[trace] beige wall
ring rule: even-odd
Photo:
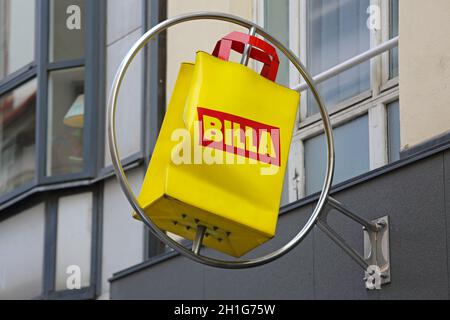
[[[170,29],[168,33],[167,52],[167,97],[171,98],[174,83],[178,73],[180,63],[187,61],[194,61],[196,52],[200,50],[211,53],[217,41],[224,35],[232,31],[242,31],[246,32],[246,30],[237,26],[225,22],[215,21],[193,21],[178,25]],[[171,17],[188,12],[211,11],[234,14],[248,20],[253,20],[253,4],[254,0],[168,0],[168,16]]]
[[[400,36],[399,56],[400,78],[401,138],[402,149],[405,150],[432,138],[450,131],[450,43],[448,35],[450,28],[450,1],[444,0],[425,1],[421,0],[400,0],[399,32]]]

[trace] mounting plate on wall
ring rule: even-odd
[[[364,280],[365,280],[367,289],[380,289],[380,286],[390,283],[391,279],[390,270],[389,234],[389,216],[385,216],[371,221],[379,228],[377,232],[373,232],[364,228],[364,258],[369,266],[365,272]]]

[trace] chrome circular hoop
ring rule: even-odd
[[[251,22],[236,16],[222,13],[206,12],[200,12],[181,15],[165,20],[149,30],[133,45],[123,60],[113,82],[109,98],[107,112],[109,145],[113,166],[121,187],[129,202],[138,215],[155,236],[182,255],[197,262],[214,267],[229,269],[239,269],[255,267],[274,261],[290,251],[300,243],[313,228],[321,212],[325,207],[332,182],[334,170],[334,145],[332,128],[328,114],[312,78],[304,66],[294,54],[276,39],[259,26]],[[327,167],[323,187],[317,205],[307,222],[297,235],[282,247],[262,257],[246,260],[220,260],[197,254],[170,238],[147,217],[139,205],[136,197],[130,186],[121,163],[116,138],[116,113],[118,94],[123,80],[129,66],[137,54],[150,40],[163,31],[175,25],[192,20],[218,20],[236,24],[249,29],[254,28],[257,33],[276,46],[293,64],[307,83],[318,104],[324,127],[327,144]]]

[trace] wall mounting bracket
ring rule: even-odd
[[[327,205],[318,218],[316,225],[321,230],[359,265],[364,270],[365,274],[364,279],[366,288],[370,290],[377,289],[381,289],[381,286],[390,282],[390,268],[389,245],[389,217],[385,216],[371,221],[369,221],[357,215],[348,209],[338,201],[330,196],[328,196]],[[362,225],[364,234],[364,255],[360,254],[346,243],[344,239],[328,224],[328,215],[333,210],[339,212],[361,225]]]

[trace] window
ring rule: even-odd
[[[335,173],[333,183],[337,184],[363,173],[369,171],[369,141],[368,116],[366,115],[334,129],[335,147]],[[325,176],[326,162],[326,142],[324,134],[305,140],[305,162],[306,184],[306,196],[321,190]]]
[[[103,21],[100,16],[88,13],[101,12],[103,1],[67,0],[46,0],[42,1],[26,0],[0,0],[0,199],[0,203],[8,200],[39,185],[94,177],[97,169],[97,154],[93,145],[97,143],[97,130],[96,121],[101,98],[98,90],[101,85],[100,46],[103,38],[99,24]]]
[[[390,19],[389,23],[390,27],[390,39],[399,35],[398,29],[399,9],[399,0],[390,0]],[[398,69],[398,48],[395,48],[390,51],[389,66],[389,77],[392,78],[398,77],[399,72]]]
[[[387,105],[388,123],[388,138],[389,162],[391,163],[400,160],[400,151],[401,147],[400,140],[400,118],[399,101],[397,100]]]
[[[85,13],[85,0],[50,0],[50,24],[49,47],[49,62],[80,59],[84,57],[84,33],[85,27],[84,23]],[[67,12],[75,14],[74,18],[68,17]],[[81,19],[77,20],[76,14],[78,14]]]
[[[264,5],[264,9],[265,15],[264,19],[265,23],[265,29],[271,34],[281,41],[285,46],[289,47],[289,19],[286,19],[289,13],[289,1],[287,0],[275,1],[265,0]],[[285,86],[289,86],[289,68],[290,64],[288,59],[284,55],[280,55],[280,64],[277,77],[277,82]],[[280,202],[281,207],[289,202],[288,195],[288,172],[286,172],[283,188],[282,196]]]
[[[75,68],[55,71],[50,73],[49,81],[48,102],[48,116],[47,135],[48,139],[47,164],[47,175],[50,176],[77,173],[83,170],[84,163],[83,150],[84,105],[85,107],[84,84],[84,68]]]
[[[367,18],[366,11],[370,4],[370,0],[321,0],[307,2],[307,33],[308,37],[307,46],[307,65],[311,74],[316,75],[370,48],[370,34],[366,22]],[[327,108],[332,107],[341,102],[367,90],[370,88],[370,61],[365,62],[326,81],[318,86]],[[315,100],[312,95],[308,95],[308,116],[318,112]]]
[[[0,97],[0,194],[4,194],[33,181],[35,177],[35,156],[36,146],[35,136],[36,114],[36,80],[32,80],[7,93]]]
[[[279,40],[286,46],[289,47],[289,19],[286,19],[289,13],[289,1],[285,0],[275,1],[265,0],[265,15],[264,19],[265,23],[265,29]],[[280,64],[277,77],[277,82],[286,86],[290,85],[289,84],[289,61],[284,55],[280,55]]]
[[[400,132],[398,104],[391,103],[398,100],[399,93],[398,80],[398,59],[397,50],[393,49],[391,53],[386,52],[340,73],[317,85],[330,114],[335,136],[336,165],[334,184],[340,183],[359,175],[399,159],[400,149]],[[299,55],[311,74],[315,76],[381,44],[398,34],[398,0],[382,0],[374,13],[371,0],[284,0],[278,7],[270,1],[264,1],[264,25],[267,30],[289,45],[291,50]],[[285,188],[288,192],[288,201],[294,201],[321,190],[325,168],[326,144],[316,102],[308,90],[302,93],[299,116],[299,123],[292,142]],[[288,70],[288,80],[283,83],[293,87],[304,80],[295,80],[294,74],[299,79],[298,73],[291,64]],[[381,15],[378,28],[372,28],[368,23],[373,13]],[[287,196],[285,191],[282,198],[286,201]]]
[[[23,202],[3,212],[8,218],[0,223],[0,298],[71,298],[86,299],[95,298],[98,289],[101,214],[100,210],[101,184],[94,187],[85,187],[86,179],[94,177],[97,169],[97,117],[101,103],[100,89],[103,79],[100,61],[104,61],[100,48],[103,44],[103,1],[70,0],[0,0],[0,204],[10,208],[8,201],[25,197],[25,203],[29,203],[28,192],[33,195],[31,202],[42,201],[40,205],[23,211]],[[72,290],[67,285],[68,277],[76,271],[71,266],[79,267],[81,272],[81,290]],[[78,180],[83,187],[75,183],[65,184],[68,189],[48,192],[47,184]]]
[[[36,135],[38,96],[37,70],[35,66],[35,30],[36,14],[35,1],[21,0],[0,0],[0,199],[6,195],[11,196],[15,190],[24,190],[35,184],[37,176],[37,169],[36,162],[37,158]]]
[[[84,150],[85,120],[85,116],[89,114],[89,104],[86,98],[84,87],[86,75],[84,71],[85,43],[85,0],[74,1],[70,0],[50,0],[49,5],[49,40],[48,47],[49,57],[47,67],[49,71],[48,75],[47,116],[47,132],[46,169],[45,173],[47,177],[62,177],[75,176],[85,171]]]
[[[34,58],[35,34],[35,1],[25,0],[0,0],[0,81],[6,77],[33,62]]]

